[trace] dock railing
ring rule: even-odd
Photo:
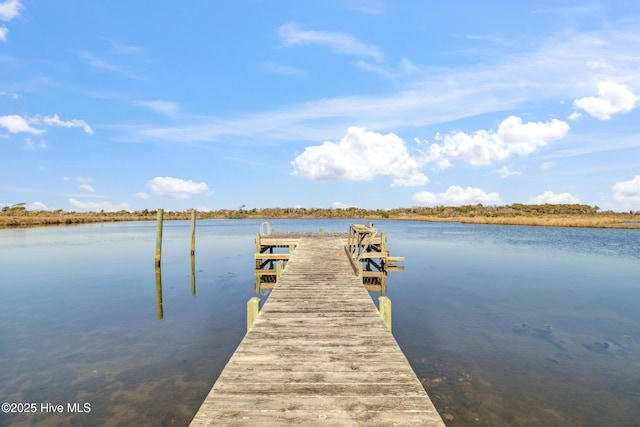
[[[370,278],[380,278],[385,277],[388,271],[395,271],[404,270],[404,266],[396,266],[394,262],[400,262],[404,261],[404,257],[391,257],[386,246],[386,234],[383,232],[378,235],[378,230],[371,224],[367,225],[359,224],[351,224],[349,230],[347,244],[345,248],[348,254],[355,272],[365,282]]]
[[[327,237],[336,236],[342,237],[344,242],[344,248],[351,262],[354,272],[362,281],[364,285],[381,287],[384,296],[387,275],[388,271],[399,271],[404,270],[404,266],[398,266],[394,263],[404,261],[403,257],[391,257],[387,248],[387,241],[385,232],[380,232],[371,224],[350,224],[348,233],[323,232],[315,233],[308,232],[294,233],[275,233],[269,224],[265,222],[261,225],[260,230],[255,239],[255,263],[256,291],[273,289],[280,271],[285,267],[299,240],[305,236],[323,236]]]

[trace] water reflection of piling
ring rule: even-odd
[[[196,289],[195,268],[195,257],[192,253],[191,258],[191,293],[194,297],[196,294]]]
[[[163,319],[163,300],[162,289],[161,268],[157,265],[155,269],[156,293],[156,301],[157,319]]]
[[[163,316],[163,300],[162,291],[161,268],[162,230],[163,232],[163,209],[157,209],[157,216],[156,238],[155,261],[156,298],[157,318],[162,320]],[[196,210],[191,210],[191,242],[190,253],[191,275],[191,293],[194,297],[196,294],[195,267],[195,241],[196,219]]]

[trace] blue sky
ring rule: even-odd
[[[516,203],[583,203],[617,211],[640,210],[640,2],[619,0],[515,1],[257,0],[167,2],[163,1],[0,0],[0,206],[23,202],[31,209],[78,211],[163,209],[167,210],[282,207],[342,207],[383,208],[471,204],[498,205]]]

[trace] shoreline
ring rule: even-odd
[[[347,219],[415,221],[440,222],[456,222],[470,224],[505,225],[560,227],[597,228],[640,229],[640,214],[607,213],[579,215],[499,216],[444,216],[408,214],[393,215],[382,213],[370,212],[363,215],[345,216],[341,212],[337,215],[327,215],[325,211],[319,215],[296,215],[292,213],[285,215],[261,215],[257,213],[230,211],[218,212],[197,212],[198,220],[211,219]],[[65,213],[51,215],[41,214],[35,215],[0,215],[0,229],[25,228],[128,221],[156,221],[156,216],[147,214],[143,215],[134,213],[129,214]],[[165,212],[164,219],[168,221],[175,220],[189,220],[191,216],[190,212]]]

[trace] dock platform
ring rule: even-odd
[[[190,426],[241,426],[245,425],[278,426],[284,425],[307,426],[323,425],[328,426],[444,426],[442,419],[409,364],[353,267],[342,236],[316,233],[296,239],[295,246],[270,295],[244,338],[222,372],[192,421]],[[283,241],[284,246],[292,243]]]

